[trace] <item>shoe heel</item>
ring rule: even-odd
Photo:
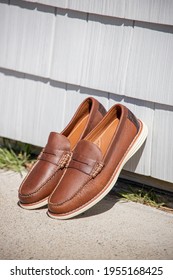
[[[127,161],[138,151],[145,141],[147,137],[148,133],[148,129],[145,123],[141,121],[139,121],[140,123],[140,129],[136,137],[132,143],[128,152],[123,161],[123,167]]]

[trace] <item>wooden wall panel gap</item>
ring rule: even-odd
[[[44,5],[52,6],[60,8],[75,10],[86,13],[95,14],[112,17],[123,18],[131,20],[136,20],[145,22],[149,22],[162,24],[167,25],[173,25],[173,16],[172,18],[173,10],[173,1],[171,0],[129,0],[86,0],[84,1],[78,0],[24,0],[23,1],[31,2],[40,3]]]

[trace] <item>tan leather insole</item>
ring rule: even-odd
[[[104,154],[105,154],[108,147],[111,141],[114,134],[119,123],[119,119],[117,118],[113,120],[104,130],[99,136],[98,134],[98,138],[95,139],[94,142],[101,150],[104,156]]]
[[[82,132],[83,132],[84,129],[88,120],[89,114],[88,114],[84,116],[76,125],[72,131],[68,136],[69,142],[70,140],[71,148],[72,149],[73,149],[80,137]]]

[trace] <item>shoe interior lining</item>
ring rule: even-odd
[[[81,136],[82,132],[83,132],[88,120],[89,116],[89,111],[88,114],[84,114],[78,121],[74,127],[73,129],[68,136],[67,136],[69,140],[71,145],[71,149],[73,149],[77,143]]]
[[[92,142],[98,146],[101,150],[103,155],[104,156],[109,146],[117,128],[120,120],[119,119],[115,113],[113,111],[109,118],[109,121],[105,120],[102,124],[103,125],[99,125],[95,131],[89,135],[88,136],[87,140]]]
[[[113,120],[103,132],[94,142],[94,144],[96,144],[101,150],[103,155],[105,155],[106,152],[108,147],[109,146],[114,134],[119,123],[119,119],[118,118],[114,120]]]

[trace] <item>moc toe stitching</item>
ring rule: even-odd
[[[46,184],[52,180],[55,176],[59,169],[57,169],[43,184],[35,191],[29,194],[21,194],[19,191],[19,195],[24,198],[25,197],[30,197],[35,195],[36,194],[45,187],[46,187]]]

